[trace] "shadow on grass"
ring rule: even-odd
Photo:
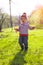
[[[23,52],[21,51],[17,53],[14,58],[10,64],[11,65],[25,65],[23,64],[27,63],[24,59],[24,58],[26,54],[26,52]]]

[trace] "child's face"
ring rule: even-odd
[[[25,17],[21,17],[22,22],[26,22],[26,18]]]

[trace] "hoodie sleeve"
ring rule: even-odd
[[[28,22],[28,27],[31,31],[32,29],[32,25],[31,27],[29,23]]]

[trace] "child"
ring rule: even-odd
[[[21,18],[22,23],[20,24],[19,29],[14,29],[17,31],[19,31],[19,43],[21,47],[21,50],[23,50],[27,51],[28,47],[28,28],[32,30],[32,29],[36,28],[28,25],[30,24],[27,22],[27,17],[24,15],[22,15]]]

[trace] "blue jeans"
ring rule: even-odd
[[[25,46],[26,51],[28,48],[28,36],[20,36],[19,39],[19,43],[22,49],[23,49],[23,43]]]

